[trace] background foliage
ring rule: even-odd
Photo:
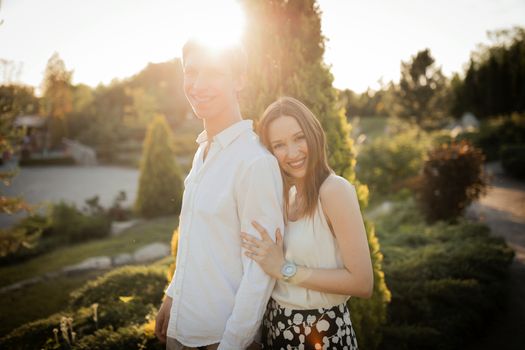
[[[139,181],[139,187],[136,201],[135,208],[139,214],[145,217],[150,217],[166,215],[180,212],[183,190],[182,175],[175,157],[172,146],[172,133],[163,116],[157,116],[150,125],[144,144],[144,155],[142,159],[141,170]]]

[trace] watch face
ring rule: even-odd
[[[287,262],[283,267],[281,271],[282,275],[286,278],[288,278],[294,276],[296,272],[297,268],[293,263]]]

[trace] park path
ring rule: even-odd
[[[494,349],[522,349],[525,342],[525,334],[523,330],[525,323],[525,183],[512,179],[505,175],[499,163],[495,162],[487,164],[485,169],[491,177],[491,185],[486,196],[471,205],[467,210],[467,217],[487,224],[491,229],[492,234],[503,237],[507,243],[515,252],[515,257],[510,269],[510,288],[507,299],[506,308],[496,319],[486,321],[490,325],[488,330],[471,349],[483,350]]]

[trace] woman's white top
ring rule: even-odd
[[[288,221],[285,228],[284,241],[285,259],[298,265],[310,268],[323,268],[327,269],[344,268],[343,262],[337,242],[328,225],[319,198],[317,208],[313,217],[304,217],[294,221]],[[311,309],[331,307],[346,302],[350,297],[345,295],[325,293],[308,289],[282,281],[278,280],[271,297],[284,307],[294,309]],[[290,204],[295,198],[295,187],[290,190]]]

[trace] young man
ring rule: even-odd
[[[244,85],[246,55],[240,48],[229,48],[219,52],[211,50],[193,41],[188,41],[183,48],[184,88],[185,94],[198,118],[202,119],[205,130],[197,138],[199,147],[194,157],[192,168],[186,179],[179,225],[179,240],[176,263],[176,270],[156,319],[156,333],[160,340],[167,342],[167,349],[245,349],[253,342],[275,282],[259,266],[242,253],[240,231],[259,236],[251,223],[256,218],[270,232],[275,232],[276,228],[283,230],[282,203],[282,180],[276,159],[260,144],[249,120],[242,120],[237,96]]]

